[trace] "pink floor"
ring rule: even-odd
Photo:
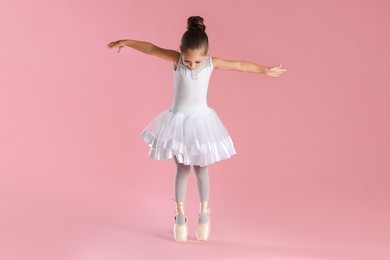
[[[114,178],[110,180],[99,174],[81,177],[58,169],[56,176],[32,176],[26,172],[6,177],[6,183],[13,188],[2,187],[0,249],[0,260],[33,259],[99,260],[104,259],[300,259],[342,259],[361,260],[390,259],[389,239],[390,235],[388,201],[380,201],[380,183],[372,190],[368,184],[365,191],[354,190],[353,180],[338,187],[325,182],[318,186],[314,186],[300,185],[298,181],[279,181],[277,175],[264,177],[264,182],[255,185],[243,182],[224,187],[220,184],[212,202],[212,232],[208,242],[197,242],[194,231],[198,206],[197,202],[194,175],[190,178],[186,207],[189,224],[189,240],[185,243],[174,242],[172,230],[174,203],[171,199],[171,181],[158,174],[146,184],[144,192],[140,192],[140,184],[128,177],[113,174]],[[214,183],[235,177],[230,174],[223,177],[221,167],[215,167],[211,178]],[[165,164],[165,171],[173,170],[173,165]]]

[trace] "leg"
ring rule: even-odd
[[[186,195],[188,179],[190,172],[190,165],[185,165],[181,163],[179,163],[175,155],[174,158],[176,166],[175,185],[175,199],[176,203],[180,203],[184,204]],[[183,224],[185,223],[185,219],[184,210],[182,207],[178,212],[180,214],[177,214],[176,219],[176,223],[179,224]]]
[[[200,204],[201,202],[201,207],[209,201],[209,192],[210,188],[209,181],[208,166],[201,167],[199,166],[195,166],[194,164],[194,168],[197,180],[197,186],[199,198]],[[199,219],[199,223],[203,224],[208,222],[209,220],[209,214],[203,211],[201,211]]]
[[[209,200],[209,181],[208,166],[201,167],[196,165],[193,165],[194,168],[197,180],[197,185],[199,200],[200,202],[204,202]]]

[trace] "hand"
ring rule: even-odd
[[[282,64],[278,65],[280,66],[270,67],[269,67],[265,73],[266,74],[270,76],[275,77],[279,76],[282,72],[286,71],[286,70],[281,68]]]
[[[125,46],[126,46],[125,41],[126,40],[117,40],[119,41],[110,42],[107,46],[108,48],[112,48],[117,47],[118,49],[118,53],[119,53],[121,48]]]

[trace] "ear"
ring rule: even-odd
[[[207,56],[207,51],[205,47],[203,47],[203,55],[206,56]]]

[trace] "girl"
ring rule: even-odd
[[[200,205],[196,231],[197,240],[205,241],[209,238],[210,230],[209,183],[208,166],[216,162],[227,159],[236,153],[232,140],[227,130],[214,109],[207,106],[207,94],[209,79],[213,69],[220,69],[262,73],[275,77],[280,75],[286,69],[281,69],[281,65],[274,67],[266,67],[246,61],[230,61],[215,57],[208,56],[208,39],[202,17],[192,16],[187,19],[187,30],[182,36],[180,48],[180,52],[173,50],[160,48],[152,43],[125,39],[112,42],[106,45],[110,48],[118,47],[118,54],[122,47],[127,46],[147,54],[155,56],[173,62],[174,86],[174,96],[172,106],[158,114],[146,127],[139,136],[150,146],[149,157],[158,160],[167,160],[173,158],[176,164],[175,187],[175,200],[176,210],[174,226],[174,237],[176,241],[186,241],[188,234],[187,220],[184,209],[187,185],[191,165],[193,165],[197,180],[197,187]]]

